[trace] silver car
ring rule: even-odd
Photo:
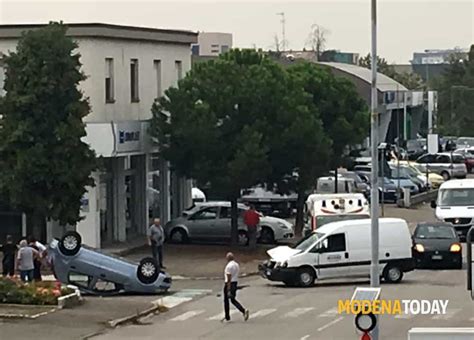
[[[230,240],[231,234],[231,206],[230,202],[207,202],[203,203],[195,203],[194,206],[183,212],[183,216],[172,220],[165,225],[165,231],[167,240],[176,243],[183,243],[193,240],[217,241],[221,242]],[[264,216],[260,216],[260,223],[257,230],[257,236],[262,243],[274,243],[278,241],[290,239],[294,237],[294,231],[291,223],[279,218]],[[238,204],[239,216],[238,222],[239,238],[239,245],[245,245],[249,243],[247,227],[244,223],[243,218],[243,213],[249,208],[243,204]]]
[[[454,153],[450,153],[446,153],[428,154],[423,155],[416,161],[419,165],[419,169],[423,172],[429,171],[441,175],[445,181],[451,178],[466,178],[467,174],[467,168],[465,163],[465,159],[462,155]]]

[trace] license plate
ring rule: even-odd
[[[433,255],[432,258],[434,260],[442,260],[443,258],[443,256],[441,255]]]

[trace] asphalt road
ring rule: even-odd
[[[269,282],[257,276],[240,282],[246,287],[239,291],[239,301],[251,311],[250,321],[244,322],[238,313],[233,315],[233,321],[229,324],[223,324],[219,321],[222,316],[222,298],[216,294],[220,293],[220,286],[216,288],[216,282],[212,283],[214,289],[212,294],[178,306],[148,320],[149,324],[125,326],[97,337],[102,340],[135,339],[212,339],[292,339],[302,340],[319,339],[359,339],[354,324],[354,317],[350,315],[341,315],[337,313],[337,303],[339,299],[350,299],[354,288],[358,286],[368,286],[368,281],[349,282],[331,281],[316,284],[312,289],[290,288]],[[387,299],[449,299],[447,314],[438,316],[426,315],[401,316],[385,315],[380,318],[380,339],[406,339],[408,330],[414,327],[466,327],[474,325],[474,303],[470,300],[466,287],[465,271],[457,270],[420,271],[407,274],[403,282],[395,285],[382,285],[382,298]],[[194,288],[208,288],[208,282],[196,282]]]

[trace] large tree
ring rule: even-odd
[[[18,42],[17,50],[4,58],[4,67],[6,71],[4,88],[7,94],[0,100],[1,127],[0,134],[0,192],[8,198],[9,203],[30,215],[35,222],[35,227],[41,225],[45,219],[57,220],[63,225],[77,223],[80,219],[81,198],[86,191],[85,187],[94,184],[90,174],[96,167],[95,154],[86,143],[81,140],[86,134],[83,119],[90,111],[88,101],[77,87],[86,77],[81,71],[80,55],[76,51],[77,45],[71,38],[66,36],[67,27],[59,23],[51,23],[45,27],[25,33]]]
[[[334,76],[329,68],[312,63],[301,63],[289,68],[289,72],[300,79],[306,92],[312,100],[313,115],[321,119],[325,135],[327,136],[326,149],[330,152],[329,163],[330,168],[335,169],[337,175],[337,168],[342,165],[342,159],[347,147],[361,143],[369,134],[370,115],[365,102],[357,93],[354,85],[347,79]],[[313,177],[301,178],[301,187],[311,187],[316,179],[315,175],[326,169],[324,161],[320,163],[318,159],[314,159],[314,163],[312,171]],[[302,221],[302,213],[298,211],[297,218],[297,225]]]
[[[474,136],[474,45],[472,45],[467,58],[456,54],[452,55],[449,66],[443,74],[436,81],[434,86],[438,93],[438,127],[441,133],[445,134],[463,136]]]

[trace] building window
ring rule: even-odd
[[[131,101],[134,102],[139,102],[139,74],[138,59],[131,59],[130,68],[130,78],[131,84],[130,82],[131,88],[130,86],[131,92]]]
[[[161,64],[161,60],[154,60],[154,68],[156,79],[156,98],[158,98],[162,96],[162,75]]]
[[[192,54],[193,55],[199,55],[200,53],[200,45],[196,44],[194,46],[193,44],[191,48]]]
[[[227,45],[222,45],[221,48],[221,53],[224,53],[228,51],[229,50],[229,46]]]
[[[177,79],[178,81],[182,79],[183,76],[182,71],[182,61],[175,61],[175,70],[176,68]]]
[[[105,61],[106,68],[105,73],[106,71],[105,78],[105,99],[106,103],[113,103],[115,102],[114,97],[114,68],[113,59],[111,58],[106,58]]]

